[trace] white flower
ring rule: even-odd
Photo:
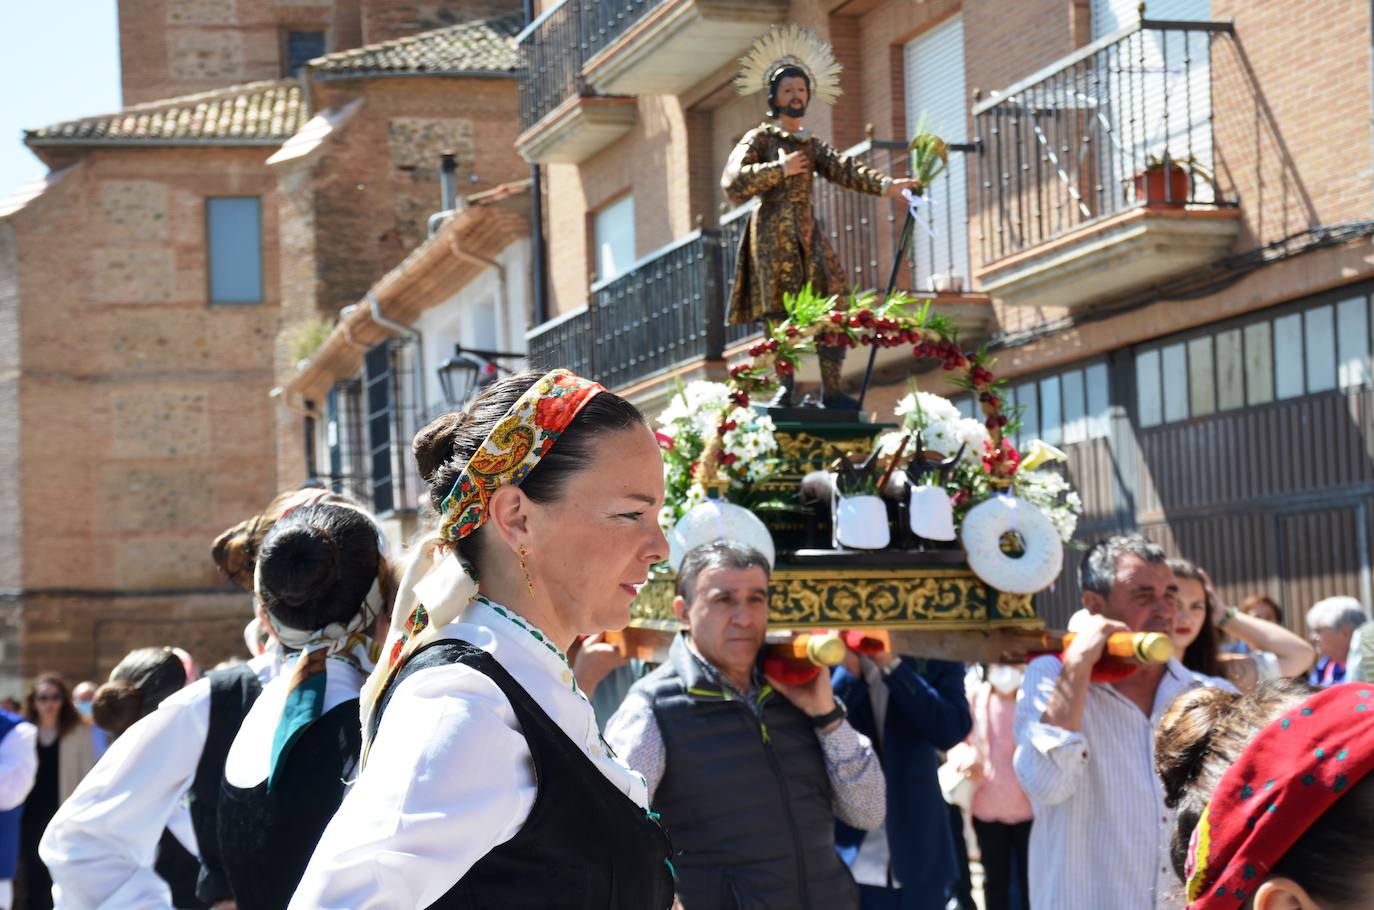
[[[962,416],[955,405],[947,399],[931,393],[917,391],[902,398],[894,409],[897,416],[911,415],[911,419],[907,421],[911,426],[922,427],[939,422],[953,422],[959,420]]]
[[[890,457],[895,456],[903,441],[909,434],[898,431],[891,431],[880,436],[877,442],[877,447],[881,457]],[[911,443],[907,442],[909,448]]]

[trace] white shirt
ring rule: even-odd
[[[202,754],[210,720],[210,679],[204,678],[165,699],[160,706],[117,738],[66,802],[62,803],[40,842],[39,854],[52,875],[55,910],[169,910],[172,906],[169,887],[153,869],[163,829],[180,820],[178,839],[185,843],[184,818],[178,819],[183,797],[192,784]],[[281,664],[274,652],[254,658],[249,665],[265,685],[275,677]]]
[[[428,907],[448,892],[479,859],[520,832],[538,793],[532,758],[509,701],[489,677],[462,664],[454,664],[417,671],[397,685],[381,722],[366,765],[324,833],[290,905],[294,910],[357,910]],[[576,686],[566,661],[514,619],[478,600],[441,631],[441,638],[463,640],[490,653],[572,741],[579,744],[601,773],[640,807],[648,807],[644,778],[613,758],[601,739],[592,706]]]
[[[1182,888],[1168,859],[1175,814],[1164,806],[1163,786],[1154,768],[1154,734],[1161,716],[1178,695],[1201,684],[1176,659],[1169,662],[1161,679],[1149,718],[1109,684],[1089,685],[1082,731],[1072,731],[1041,722],[1063,664],[1054,656],[1036,658],[1028,665],[1015,715],[1015,772],[1035,811],[1029,847],[1030,905],[1035,910],[1162,910],[1184,906]]]
[[[21,805],[27,797],[35,781],[38,762],[36,749],[37,727],[31,723],[25,721],[17,724],[0,742],[0,811],[9,811]]]

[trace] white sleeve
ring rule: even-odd
[[[153,870],[159,840],[178,803],[193,781],[208,731],[210,702],[209,679],[204,679],[167,698],[158,709],[129,728],[109,748],[54,817],[41,840],[39,854],[52,875],[55,910],[168,910],[172,907],[169,887]]]
[[[34,784],[37,768],[36,736],[38,731],[32,723],[24,722],[16,725],[0,742],[0,811],[13,810],[24,802]]]
[[[629,767],[638,772],[645,778],[648,800],[651,805],[657,789],[666,772],[666,749],[652,708],[642,692],[632,691],[606,724],[605,739],[616,755]]]
[[[529,814],[537,791],[529,749],[507,698],[490,678],[466,666],[459,664],[425,669],[404,680],[389,703],[365,767],[322,836],[290,905],[294,910],[361,910],[430,906],[451,889],[478,860],[519,832]]]

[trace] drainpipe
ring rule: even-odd
[[[430,216],[427,225],[427,236],[433,236],[444,219],[453,214],[457,207],[457,166],[456,157],[452,151],[445,151],[440,154],[441,162],[440,174],[441,190],[441,210]]]
[[[372,321],[378,325],[400,334],[407,336],[415,342],[416,358],[416,369],[414,374],[415,398],[418,408],[417,422],[428,419],[429,411],[427,398],[423,333],[419,330],[388,318],[381,313],[379,300],[373,291],[368,291],[366,296]]]
[[[350,304],[340,309],[339,314],[339,325],[342,330],[345,342],[352,348],[357,351],[364,352],[368,350],[368,346],[359,342],[353,338],[351,328],[348,323],[347,319],[350,314],[357,309],[358,304]]]
[[[531,163],[531,197],[532,245],[531,250],[533,281],[533,326],[541,325],[548,320],[546,254],[543,226],[542,181],[542,172],[538,163]],[[534,0],[524,0],[525,24],[533,23],[535,16]],[[530,78],[527,71],[521,78]]]
[[[498,260],[481,256],[462,249],[458,243],[456,235],[449,238],[449,246],[452,253],[457,257],[474,263],[480,266],[495,269],[498,275],[499,291],[502,306],[507,306],[509,301],[508,290],[508,277],[506,267]]]
[[[277,400],[291,412],[304,417],[305,466],[309,480],[318,477],[317,466],[314,462],[314,436],[315,425],[324,425],[325,417],[310,399],[302,399],[300,404],[292,400],[292,395],[286,393],[284,387],[278,386],[269,391],[269,398]]]

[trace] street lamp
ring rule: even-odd
[[[455,344],[454,355],[437,366],[436,370],[447,407],[458,408],[478,391],[493,382],[501,372],[510,373],[509,369],[495,362],[502,359],[523,359],[526,355],[522,353],[466,348],[459,344]]]

